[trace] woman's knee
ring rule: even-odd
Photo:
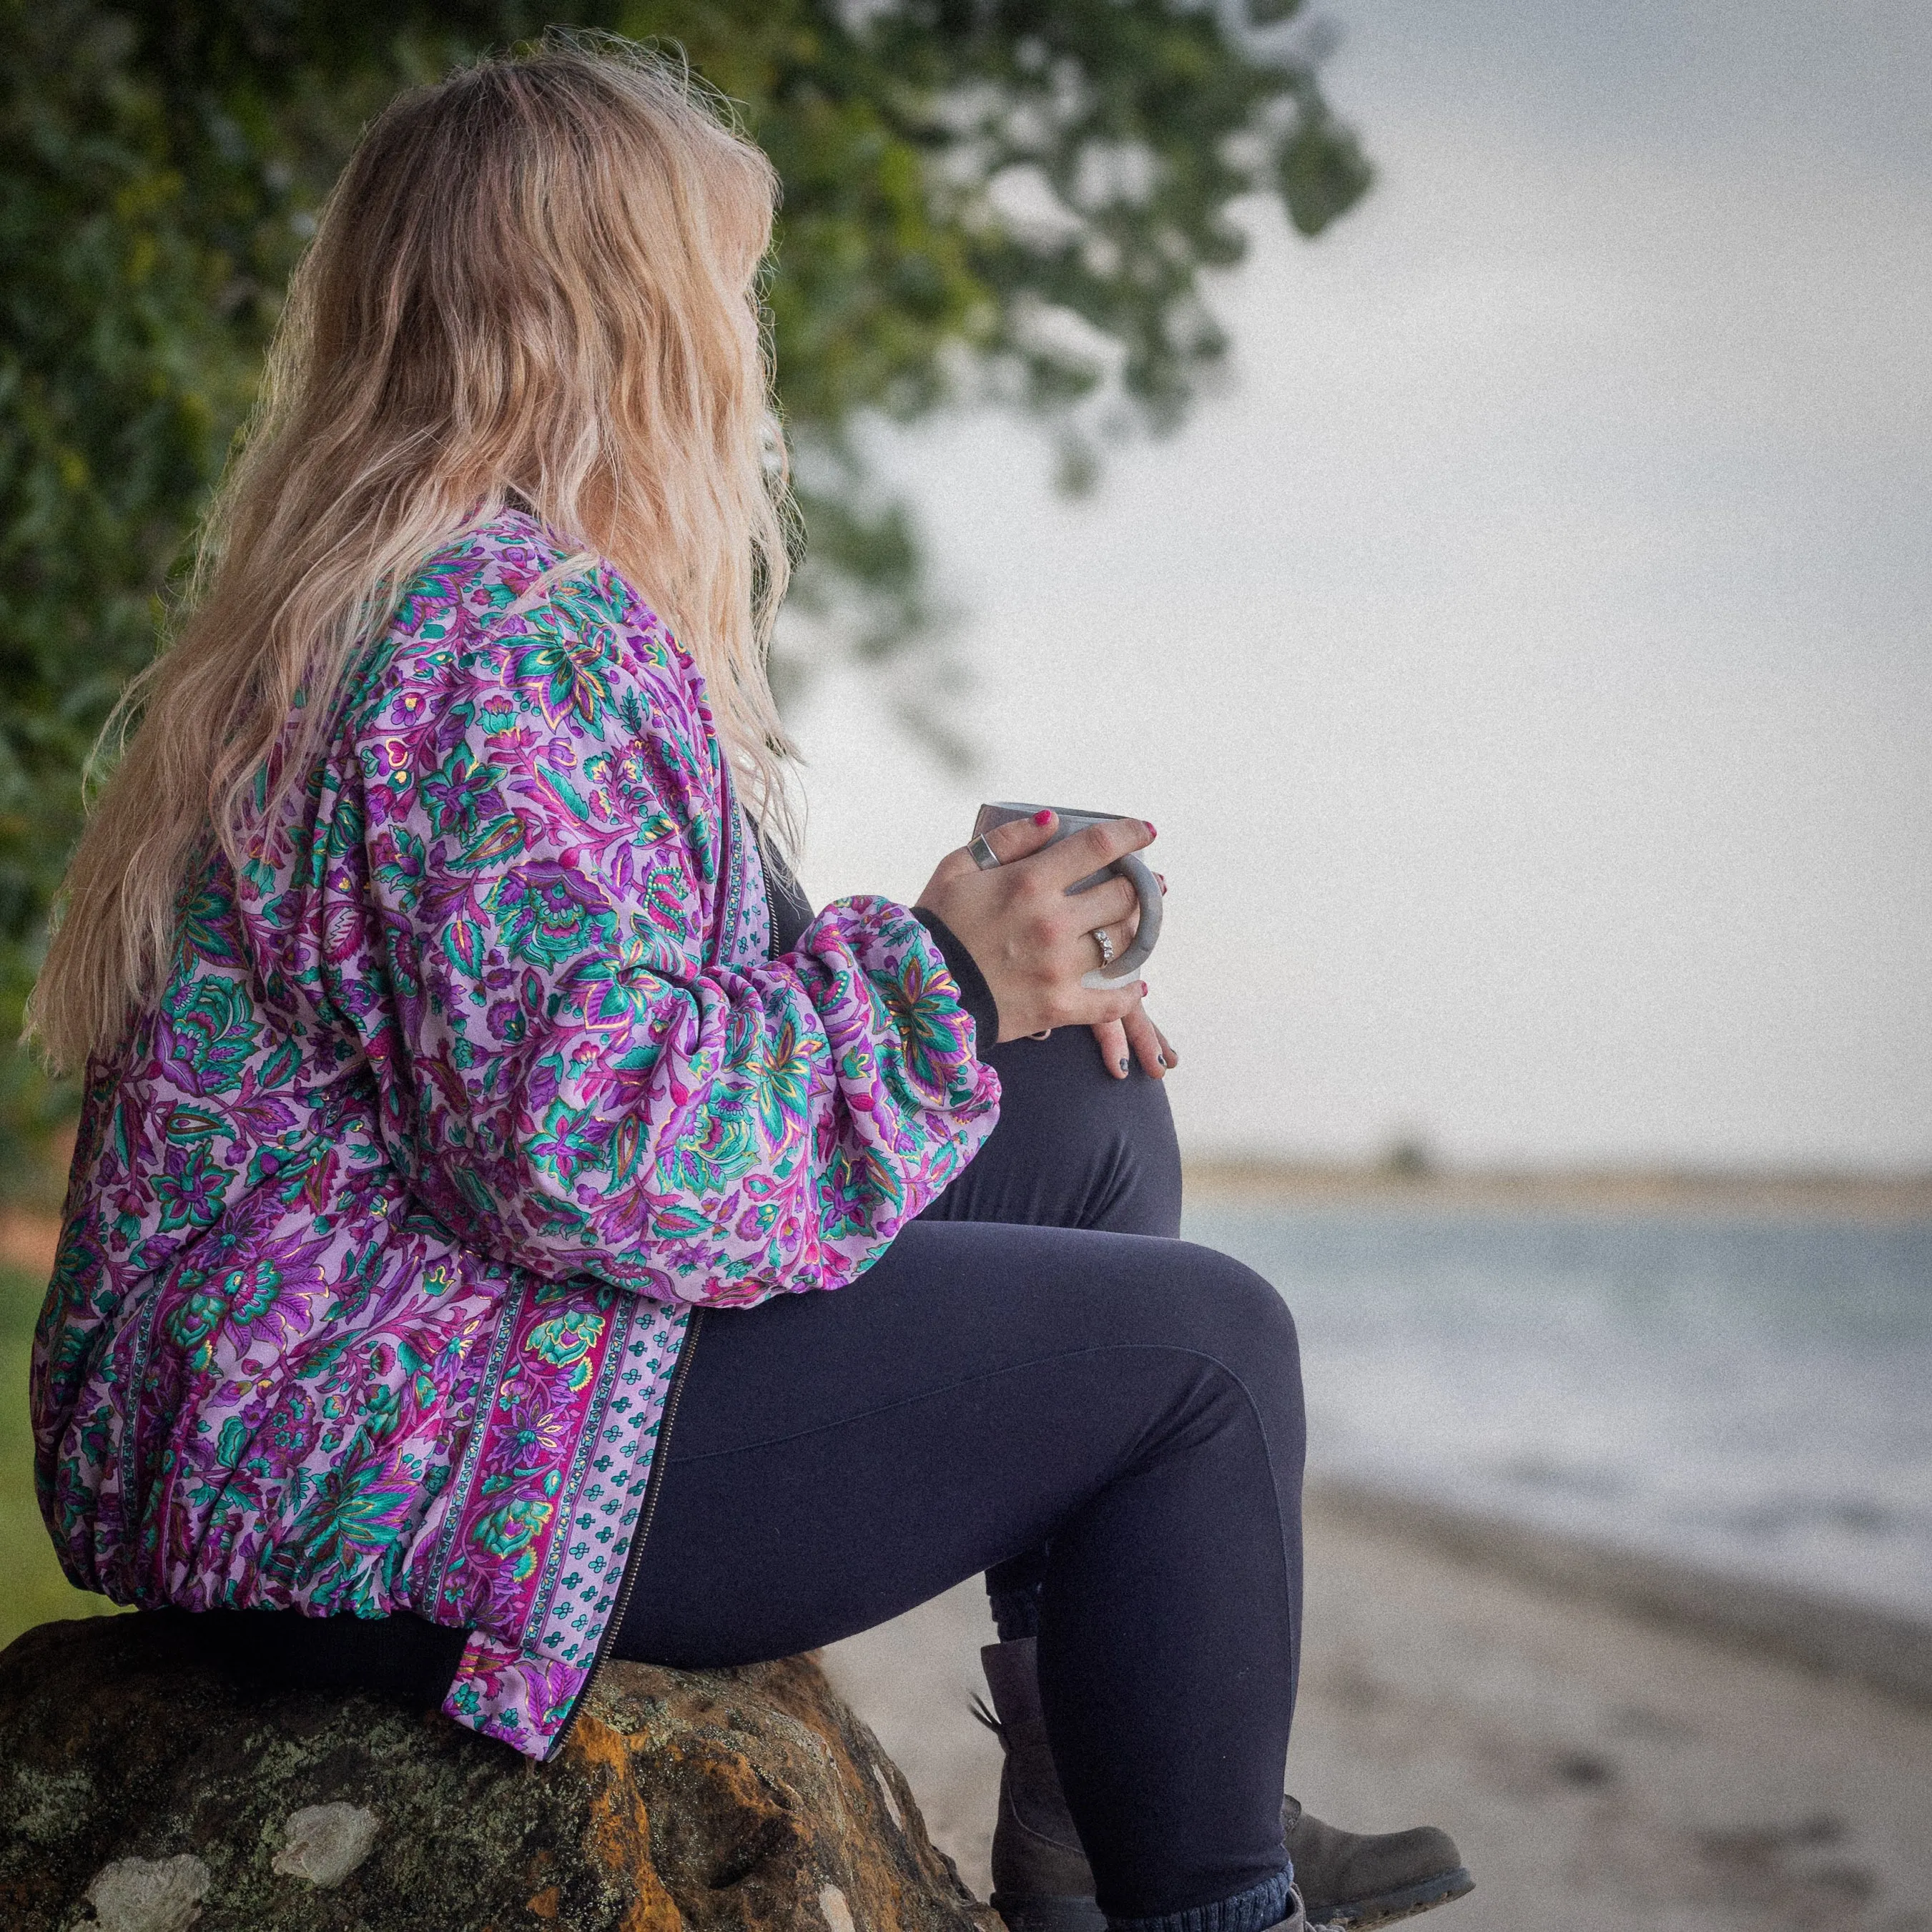
[[[1299,1482],[1306,1442],[1306,1420],[1298,1337],[1294,1318],[1279,1293],[1262,1276],[1230,1256],[1193,1243],[1168,1243],[1174,1264],[1162,1307],[1143,1310],[1148,1324],[1138,1338],[1168,1360],[1174,1372],[1172,1387],[1185,1393],[1179,1409],[1190,1430],[1212,1422],[1210,1434],[1231,1443],[1253,1443],[1252,1424],[1258,1427],[1277,1495]]]
[[[1083,1271],[1095,1294],[1090,1318],[1117,1340],[1133,1345],[1179,1348],[1226,1360],[1231,1366],[1252,1360],[1299,1359],[1295,1323],[1280,1294],[1267,1280],[1244,1263],[1216,1250],[1186,1240],[1129,1239],[1093,1250],[1090,1270]]]
[[[1288,1362],[1299,1366],[1298,1336],[1292,1314],[1276,1287],[1253,1269],[1220,1251],[1192,1243],[1174,1244],[1182,1264],[1180,1300],[1186,1322],[1198,1336],[1198,1343],[1238,1370],[1243,1364]]]

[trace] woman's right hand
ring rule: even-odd
[[[1006,823],[986,836],[1000,863],[982,870],[964,846],[943,859],[916,903],[937,916],[967,948],[985,977],[998,1005],[1000,1042],[1057,1027],[1125,1018],[1139,1003],[1138,983],[1106,993],[1086,988],[1081,978],[1100,964],[1094,928],[1120,926],[1133,916],[1138,904],[1132,883],[1117,875],[1078,895],[1069,896],[1068,886],[1153,842],[1154,828],[1140,820],[1121,819],[1089,827],[1050,846],[1056,815],[1045,811],[1030,819]]]

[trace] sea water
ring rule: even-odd
[[[1932,1619],[1932,1222],[1546,1212],[1509,1213],[1240,1204],[1190,1209],[1184,1234],[1244,1259],[1277,1286],[1298,1318],[1308,1398],[1310,1473],[1348,1478]]]

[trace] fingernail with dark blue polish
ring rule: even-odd
[[[1128,1058],[1122,1058],[1117,1063],[1120,1072],[1124,1076],[1129,1070],[1130,1064]]]

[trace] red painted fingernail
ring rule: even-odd
[[[1152,821],[1143,821],[1150,838],[1157,837],[1156,828]]]
[[[1032,822],[1039,826],[1045,826],[1052,822],[1053,814],[1049,808],[1042,808],[1032,815]]]
[[[1140,982],[1139,990],[1142,995],[1144,998],[1148,996],[1149,991],[1148,983],[1143,980]]]

